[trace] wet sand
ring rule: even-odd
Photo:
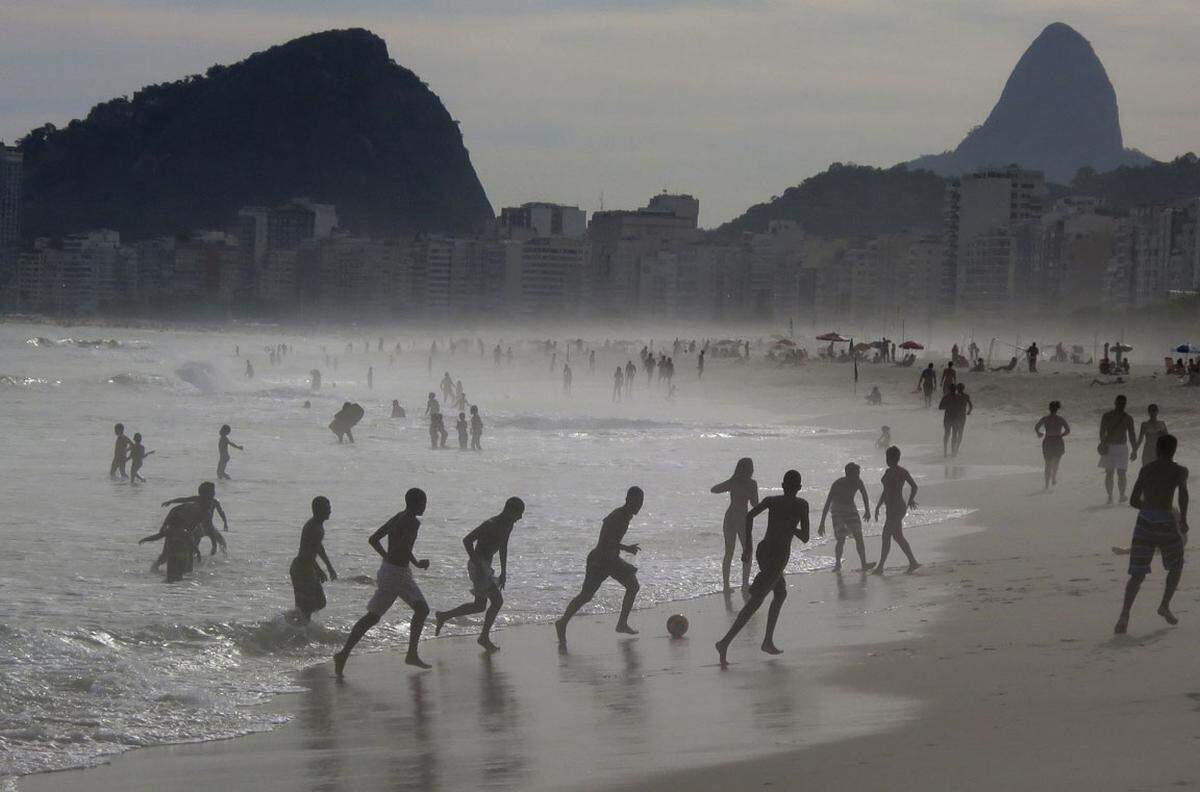
[[[1157,567],[1144,588],[1127,637],[1111,635],[1125,579],[1125,560],[1109,548],[1127,543],[1134,513],[1126,507],[1106,507],[1094,455],[1096,411],[1118,391],[1044,377],[970,383],[979,410],[969,423],[963,453],[938,481],[922,481],[922,506],[980,508],[967,522],[913,530],[909,537],[925,566],[914,576],[903,575],[903,556],[893,555],[884,579],[822,573],[794,577],[776,640],[786,653],[773,659],[756,650],[765,613],[759,614],[731,649],[732,667],[719,670],[711,643],[725,630],[741,597],[713,597],[635,612],[636,639],[612,633],[613,615],[581,616],[572,626],[570,651],[558,654],[550,624],[518,627],[496,634],[503,651],[488,658],[467,638],[428,641],[422,648],[432,672],[408,670],[392,652],[354,657],[341,684],[326,665],[310,669],[299,678],[310,693],[279,699],[273,706],[296,712],[293,722],[273,732],[223,742],[149,749],[122,755],[105,767],[21,779],[20,790],[159,790],[184,780],[192,789],[327,790],[440,789],[741,789],[832,785],[852,789],[1145,789],[1194,786],[1199,782],[1200,684],[1194,682],[1195,589],[1186,574],[1174,608],[1183,623],[1170,629],[1154,613],[1164,576]],[[940,459],[940,416],[911,406],[907,371],[878,371],[889,406],[868,411],[852,403],[828,424],[874,430],[886,422],[914,460]],[[1041,493],[1041,471],[979,479],[974,471],[997,463],[1041,466],[1030,409],[1056,396],[1075,427],[1056,492]],[[670,612],[684,612],[693,624],[686,640],[672,641],[664,630]],[[785,401],[796,394],[775,372],[754,383]],[[1128,389],[1133,410],[1166,384],[1146,381]],[[1180,462],[1195,464],[1194,431],[1185,421]],[[1163,415],[1174,430],[1187,404],[1170,402]],[[828,399],[828,383],[818,383],[805,396]],[[806,493],[818,511],[823,493]],[[878,554],[878,538],[870,538],[870,558]]]

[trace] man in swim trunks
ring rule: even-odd
[[[115,442],[112,460],[110,467],[110,479],[115,479],[119,473],[121,479],[127,479],[126,467],[131,441],[125,433],[125,427],[121,422],[114,425]]]
[[[219,546],[223,553],[227,553],[227,545],[225,540],[216,530],[213,521],[213,513],[216,512],[222,520],[225,533],[229,531],[227,518],[219,502],[215,497],[215,485],[211,482],[203,482],[198,489],[198,494],[194,496],[186,496],[164,501],[161,505],[165,507],[170,505],[192,503],[200,507],[200,518],[195,527],[197,534],[196,539],[197,545],[201,537],[206,536],[210,539],[210,555],[215,555]]]
[[[502,590],[506,584],[508,542],[515,523],[523,516],[525,505],[521,498],[511,497],[506,502],[502,512],[484,522],[464,537],[463,541],[468,557],[467,569],[474,601],[447,611],[438,611],[435,615],[435,635],[439,634],[446,620],[486,611],[482,630],[477,642],[488,652],[498,651],[499,647],[490,640],[490,632],[503,601]],[[493,558],[498,552],[500,561],[500,575],[496,576],[492,563]]]
[[[801,477],[798,471],[790,470],[785,473],[782,484],[783,494],[765,498],[746,514],[747,541],[743,561],[750,561],[751,534],[754,518],[764,510],[768,511],[768,523],[765,535],[758,545],[755,554],[760,569],[749,589],[750,596],[727,633],[716,645],[722,668],[727,665],[726,653],[731,642],[762,604],[768,593],[773,594],[761,651],[774,655],[783,653],[774,645],[773,637],[778,617],[787,594],[784,572],[789,559],[793,535],[803,542],[809,541],[809,503],[796,496],[801,487]]]
[[[836,480],[832,485],[824,505],[818,532],[819,537],[825,536],[825,521],[832,509],[832,515],[835,540],[835,561],[834,572],[840,572],[845,541],[848,536],[853,537],[860,560],[860,572],[868,572],[874,565],[866,561],[865,545],[862,533],[862,525],[854,500],[856,494],[861,494],[864,505],[863,520],[869,520],[871,515],[868,494],[860,475],[861,469],[856,463],[848,463],[845,467],[845,476]]]
[[[637,631],[628,625],[628,618],[640,587],[636,574],[637,568],[619,556],[622,551],[635,555],[641,550],[638,544],[621,544],[632,518],[643,506],[644,494],[641,488],[634,486],[627,491],[625,503],[613,511],[603,520],[597,545],[587,556],[585,578],[581,591],[568,605],[562,617],[555,622],[556,629],[560,646],[566,647],[566,628],[571,618],[593,597],[605,580],[611,577],[625,587],[625,593],[616,627],[617,632],[636,636]]]
[[[153,568],[157,570],[158,566],[165,561],[167,567],[166,582],[171,583],[181,580],[184,573],[191,570],[193,556],[199,554],[196,546],[194,528],[197,522],[203,518],[197,504],[188,502],[176,506],[169,511],[157,533],[140,539],[138,545],[160,539],[164,539],[164,548]]]
[[[932,396],[936,385],[937,375],[933,363],[931,362],[922,370],[919,378],[918,387],[922,391],[925,408],[930,409],[932,402]]]
[[[1100,456],[1098,467],[1105,469],[1105,487],[1107,494],[1107,503],[1112,505],[1114,471],[1116,475],[1120,502],[1126,502],[1127,466],[1132,457],[1129,445],[1136,449],[1137,440],[1132,418],[1125,410],[1127,401],[1123,393],[1115,398],[1114,409],[1103,414],[1100,424],[1100,442],[1097,450]]]
[[[331,514],[331,504],[325,496],[317,496],[311,501],[312,516],[303,526],[298,554],[291,563],[289,572],[293,587],[296,608],[301,617],[301,623],[306,624],[311,620],[312,614],[324,608],[327,601],[321,585],[328,580],[337,580],[337,575],[323,547],[325,531],[324,524]],[[318,557],[324,562],[328,572],[328,577],[316,562]]]
[[[1147,406],[1148,420],[1141,423],[1136,441],[1133,447],[1133,452],[1130,458],[1132,462],[1137,459],[1138,448],[1142,448],[1142,462],[1143,466],[1156,459],[1156,446],[1158,437],[1168,433],[1167,424],[1158,418],[1159,412],[1158,404],[1151,404]],[[135,440],[140,436],[135,435]]]
[[[1161,554],[1162,565],[1167,572],[1163,596],[1157,612],[1171,625],[1179,623],[1169,606],[1181,577],[1184,560],[1184,547],[1188,531],[1187,514],[1189,495],[1187,487],[1188,469],[1173,462],[1178,443],[1174,435],[1164,434],[1157,439],[1156,459],[1142,467],[1131,494],[1130,505],[1139,510],[1130,546],[1129,579],[1125,592],[1123,607],[1113,632],[1120,634],[1126,633],[1133,603],[1146,576],[1150,572],[1155,550]],[[1178,514],[1171,506],[1178,490]]]
[[[882,575],[885,562],[893,539],[908,558],[909,564],[907,572],[910,574],[922,565],[915,558],[908,542],[903,534],[903,520],[909,508],[916,506],[915,498],[918,487],[908,471],[898,464],[902,453],[898,447],[892,446],[886,450],[887,469],[881,479],[883,490],[875,508],[875,518],[877,522],[881,506],[887,506],[887,514],[882,533],[882,542],[880,558],[872,573]],[[904,499],[903,488],[906,483],[911,487],[909,498]]]
[[[421,633],[429,608],[421,591],[411,574],[410,565],[423,570],[428,568],[430,561],[415,559],[413,549],[420,525],[419,517],[425,512],[427,501],[425,491],[413,487],[405,493],[405,509],[394,516],[372,534],[368,542],[383,559],[376,577],[377,588],[367,607],[367,614],[358,620],[352,628],[343,649],[334,655],[335,674],[340,678],[351,652],[367,631],[377,624],[398,597],[414,610],[409,630],[409,643],[405,663],[424,669],[432,668],[420,658],[417,650]],[[389,541],[386,550],[381,542],[384,537]]]

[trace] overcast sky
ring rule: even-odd
[[[1133,4],[1123,0],[641,0],[479,0],[1,0],[0,5],[0,138],[9,142],[46,121],[61,125],[103,100],[225,63],[304,33],[337,27],[366,27],[386,39],[392,58],[424,78],[459,122],[479,176],[495,208],[530,200],[552,200],[594,209],[635,207],[663,188],[697,195],[704,226],[717,225],[837,161],[887,165],[951,147],[989,112],[1017,58],[1048,22],[1066,21],[1092,42],[1116,89],[1126,143],[1161,159],[1200,148],[1200,104],[1195,79],[1200,70],[1200,16],[1193,0],[1162,0]]]

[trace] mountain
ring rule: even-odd
[[[1104,68],[1088,41],[1065,23],[1055,23],[1047,26],[1023,54],[1010,76],[999,99],[985,122],[971,131],[955,150],[936,155],[923,156],[909,163],[911,167],[928,169],[945,176],[955,176],[978,168],[1016,163],[1030,169],[1043,170],[1049,180],[1068,184],[1079,168],[1087,166],[1102,172],[1124,165],[1146,165],[1153,161],[1142,152],[1124,147],[1115,92]]]
[[[903,165],[885,169],[849,164],[835,163],[826,171],[809,178],[768,202],[752,206],[742,215],[714,230],[717,235],[730,237],[745,232],[763,232],[771,220],[794,220],[807,232],[821,237],[838,237],[917,230],[930,232],[939,230],[942,218],[945,183],[943,178],[926,170],[911,170]]]
[[[297,196],[336,205],[342,227],[354,232],[382,236],[408,231],[470,232],[484,227],[495,215],[472,165],[457,124],[434,93],[415,74],[391,60],[385,42],[367,30],[353,29],[316,33],[276,46],[230,66],[214,65],[204,75],[152,86],[96,106],[84,120],[75,120],[60,130],[50,125],[34,130],[18,143],[25,156],[25,237],[52,236],[98,227],[114,228],[128,239],[228,226],[241,205],[272,205]]]

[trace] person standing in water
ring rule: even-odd
[[[625,396],[632,399],[632,391],[637,371],[637,367],[632,362],[632,360],[628,360],[625,369]]]
[[[1042,449],[1044,460],[1044,490],[1057,483],[1057,473],[1061,459],[1065,452],[1064,438],[1071,433],[1068,422],[1058,414],[1062,404],[1055,399],[1048,404],[1049,413],[1038,420],[1035,426],[1035,432],[1042,441]]]
[[[803,542],[809,541],[809,506],[805,500],[797,496],[802,484],[800,473],[795,470],[787,470],[782,481],[783,495],[766,497],[746,515],[747,546],[742,559],[747,563],[750,559],[749,547],[754,518],[763,511],[768,511],[768,523],[765,535],[756,548],[759,571],[749,588],[750,597],[741,610],[725,636],[715,644],[722,668],[727,666],[727,652],[731,642],[763,603],[768,593],[773,594],[761,649],[768,654],[777,655],[783,652],[774,645],[773,637],[779,615],[787,594],[784,572],[789,559],[793,535]]]
[[[368,389],[373,389],[374,377],[373,366],[369,366],[367,373],[367,381]]]
[[[919,379],[918,386],[923,394],[925,408],[929,409],[932,404],[933,393],[936,387],[937,375],[932,362],[930,362],[925,369],[922,370]]]
[[[1133,452],[1130,457],[1131,461],[1136,460],[1139,447],[1142,448],[1142,467],[1156,459],[1156,446],[1158,437],[1168,433],[1167,425],[1158,418],[1159,410],[1157,404],[1150,404],[1147,409],[1148,415],[1148,420],[1141,423],[1137,439],[1133,445]]]
[[[435,615],[435,636],[439,635],[445,621],[486,611],[481,633],[476,642],[489,653],[497,651],[501,648],[491,641],[490,632],[503,602],[502,590],[506,583],[508,542],[515,523],[523,517],[525,504],[519,497],[509,497],[501,513],[485,521],[465,536],[462,542],[468,556],[467,571],[474,600],[447,611],[438,611]],[[500,561],[500,575],[496,576],[492,561],[498,552]]]
[[[1108,505],[1113,503],[1113,481],[1115,472],[1119,491],[1120,502],[1126,502],[1127,467],[1132,455],[1129,446],[1136,448],[1137,439],[1132,418],[1125,410],[1127,400],[1123,394],[1117,396],[1114,401],[1114,409],[1103,414],[1100,423],[1100,442],[1097,449],[1100,457],[1098,467],[1105,469],[1105,485]]]
[[[1114,629],[1115,633],[1122,634],[1127,631],[1131,608],[1146,576],[1151,570],[1155,550],[1161,554],[1161,562],[1167,574],[1163,596],[1157,612],[1169,625],[1177,625],[1178,619],[1170,610],[1171,600],[1180,581],[1184,560],[1184,548],[1189,528],[1187,521],[1189,494],[1187,487],[1188,469],[1173,462],[1178,443],[1174,435],[1164,434],[1157,438],[1155,460],[1142,465],[1129,502],[1139,512],[1130,545],[1129,580],[1126,587],[1122,609]],[[1173,501],[1178,491],[1178,512],[1173,510]]]
[[[560,646],[566,647],[566,630],[570,620],[584,605],[590,601],[606,579],[611,577],[626,588],[616,629],[620,633],[636,635],[637,631],[629,625],[628,619],[640,586],[636,575],[637,567],[620,557],[621,551],[637,556],[640,549],[637,543],[626,545],[621,542],[627,532],[631,518],[640,511],[644,502],[644,494],[641,488],[634,486],[627,491],[625,503],[609,514],[603,521],[597,545],[587,556],[585,577],[581,592],[570,601],[563,615],[554,623]]]
[[[117,423],[114,427],[115,441],[113,455],[110,470],[110,479],[114,479],[119,475],[122,480],[127,479],[126,466],[129,455],[130,439],[126,435],[123,423]]]
[[[197,531],[197,546],[201,537],[207,536],[210,540],[210,555],[215,555],[219,546],[223,553],[227,553],[227,542],[217,531],[213,519],[214,512],[222,518],[224,532],[228,532],[229,528],[227,517],[215,495],[215,485],[211,482],[202,482],[199,486],[197,495],[181,497],[162,502],[162,507],[178,504],[192,504],[197,506],[199,517],[195,524]]]
[[[471,450],[481,450],[481,438],[483,431],[483,423],[477,405],[473,405],[470,409],[470,417]]]
[[[892,446],[886,450],[887,469],[881,478],[882,490],[875,509],[875,519],[878,523],[880,507],[887,506],[887,516],[883,527],[880,557],[872,573],[881,576],[893,540],[905,554],[910,564],[906,573],[910,574],[922,565],[916,559],[907,540],[903,534],[903,521],[908,509],[917,506],[915,499],[918,488],[909,471],[898,464],[902,453],[898,447]],[[910,485],[910,493],[907,499],[903,495],[904,484]]]
[[[246,360],[245,377],[248,379],[252,379],[254,376],[254,369],[252,365],[250,360]]]
[[[865,547],[862,531],[862,520],[869,520],[871,515],[868,494],[861,478],[861,469],[856,463],[848,463],[845,467],[845,475],[833,482],[824,505],[818,531],[818,537],[824,537],[826,516],[832,511],[835,542],[835,561],[834,572],[840,572],[845,541],[848,536],[853,537],[860,560],[860,572],[866,573],[875,565],[867,563]],[[864,510],[860,520],[854,497],[860,493],[864,504]]]
[[[410,623],[408,646],[405,663],[423,669],[431,668],[418,654],[419,640],[429,609],[421,590],[413,578],[410,565],[423,570],[429,567],[428,559],[418,560],[412,552],[420,526],[419,517],[425,512],[427,501],[425,491],[413,487],[405,493],[405,509],[395,515],[371,535],[368,542],[382,559],[376,578],[377,588],[368,604],[367,613],[353,625],[343,649],[333,656],[336,676],[341,677],[352,650],[367,632],[376,625],[398,598],[411,607],[414,613]],[[381,542],[386,536],[387,548]]]
[[[613,377],[614,382],[612,396],[612,401],[619,403],[622,399],[624,388],[624,374],[622,368],[618,365]]]
[[[735,548],[740,541],[743,557],[741,578],[743,590],[749,586],[750,562],[746,554],[750,549],[746,532],[746,515],[749,509],[756,507],[759,502],[758,488],[753,476],[753,460],[747,457],[737,461],[732,477],[712,487],[710,492],[717,494],[729,492],[730,502],[723,519],[724,551],[722,563],[723,591],[731,591],[730,581],[731,567]]]
[[[702,380],[705,366],[705,350],[700,350],[698,357],[697,367],[698,375],[698,380]]]
[[[139,433],[135,433],[129,450],[130,472],[130,484],[135,485],[140,479],[144,484],[145,480],[140,474],[145,457],[152,455],[155,451],[147,451],[142,443],[142,435]]]
[[[337,576],[323,545],[325,533],[324,523],[331,515],[331,503],[325,496],[317,496],[311,502],[312,516],[303,526],[298,554],[291,563],[289,572],[293,587],[295,607],[302,624],[309,623],[313,614],[327,606],[322,584],[328,580],[336,580]],[[328,575],[317,564],[318,557],[324,562]]]
[[[448,433],[444,425],[444,419],[442,413],[436,412],[430,415],[429,433],[430,433],[431,448],[435,450],[441,448],[445,448]]]
[[[164,539],[164,548],[154,569],[165,561],[167,566],[166,583],[172,583],[181,580],[184,574],[192,569],[192,557],[198,555],[194,539],[193,529],[199,517],[198,507],[191,502],[176,506],[169,511],[157,533],[140,539],[138,545]]]
[[[390,417],[394,419],[397,418],[406,418],[406,412],[396,399],[392,399],[391,412]]]
[[[562,377],[563,387],[563,392],[567,397],[571,397],[573,374],[569,364],[564,364]]]
[[[217,469],[217,475],[218,479],[228,479],[232,478],[226,472],[226,468],[230,459],[229,446],[241,451],[245,449],[241,446],[233,442],[230,437],[231,431],[231,427],[227,424],[221,427],[219,431],[219,440],[218,444],[219,458]]]
[[[458,438],[459,450],[468,450],[468,437],[469,425],[464,412],[460,412],[456,422],[456,429]]]

